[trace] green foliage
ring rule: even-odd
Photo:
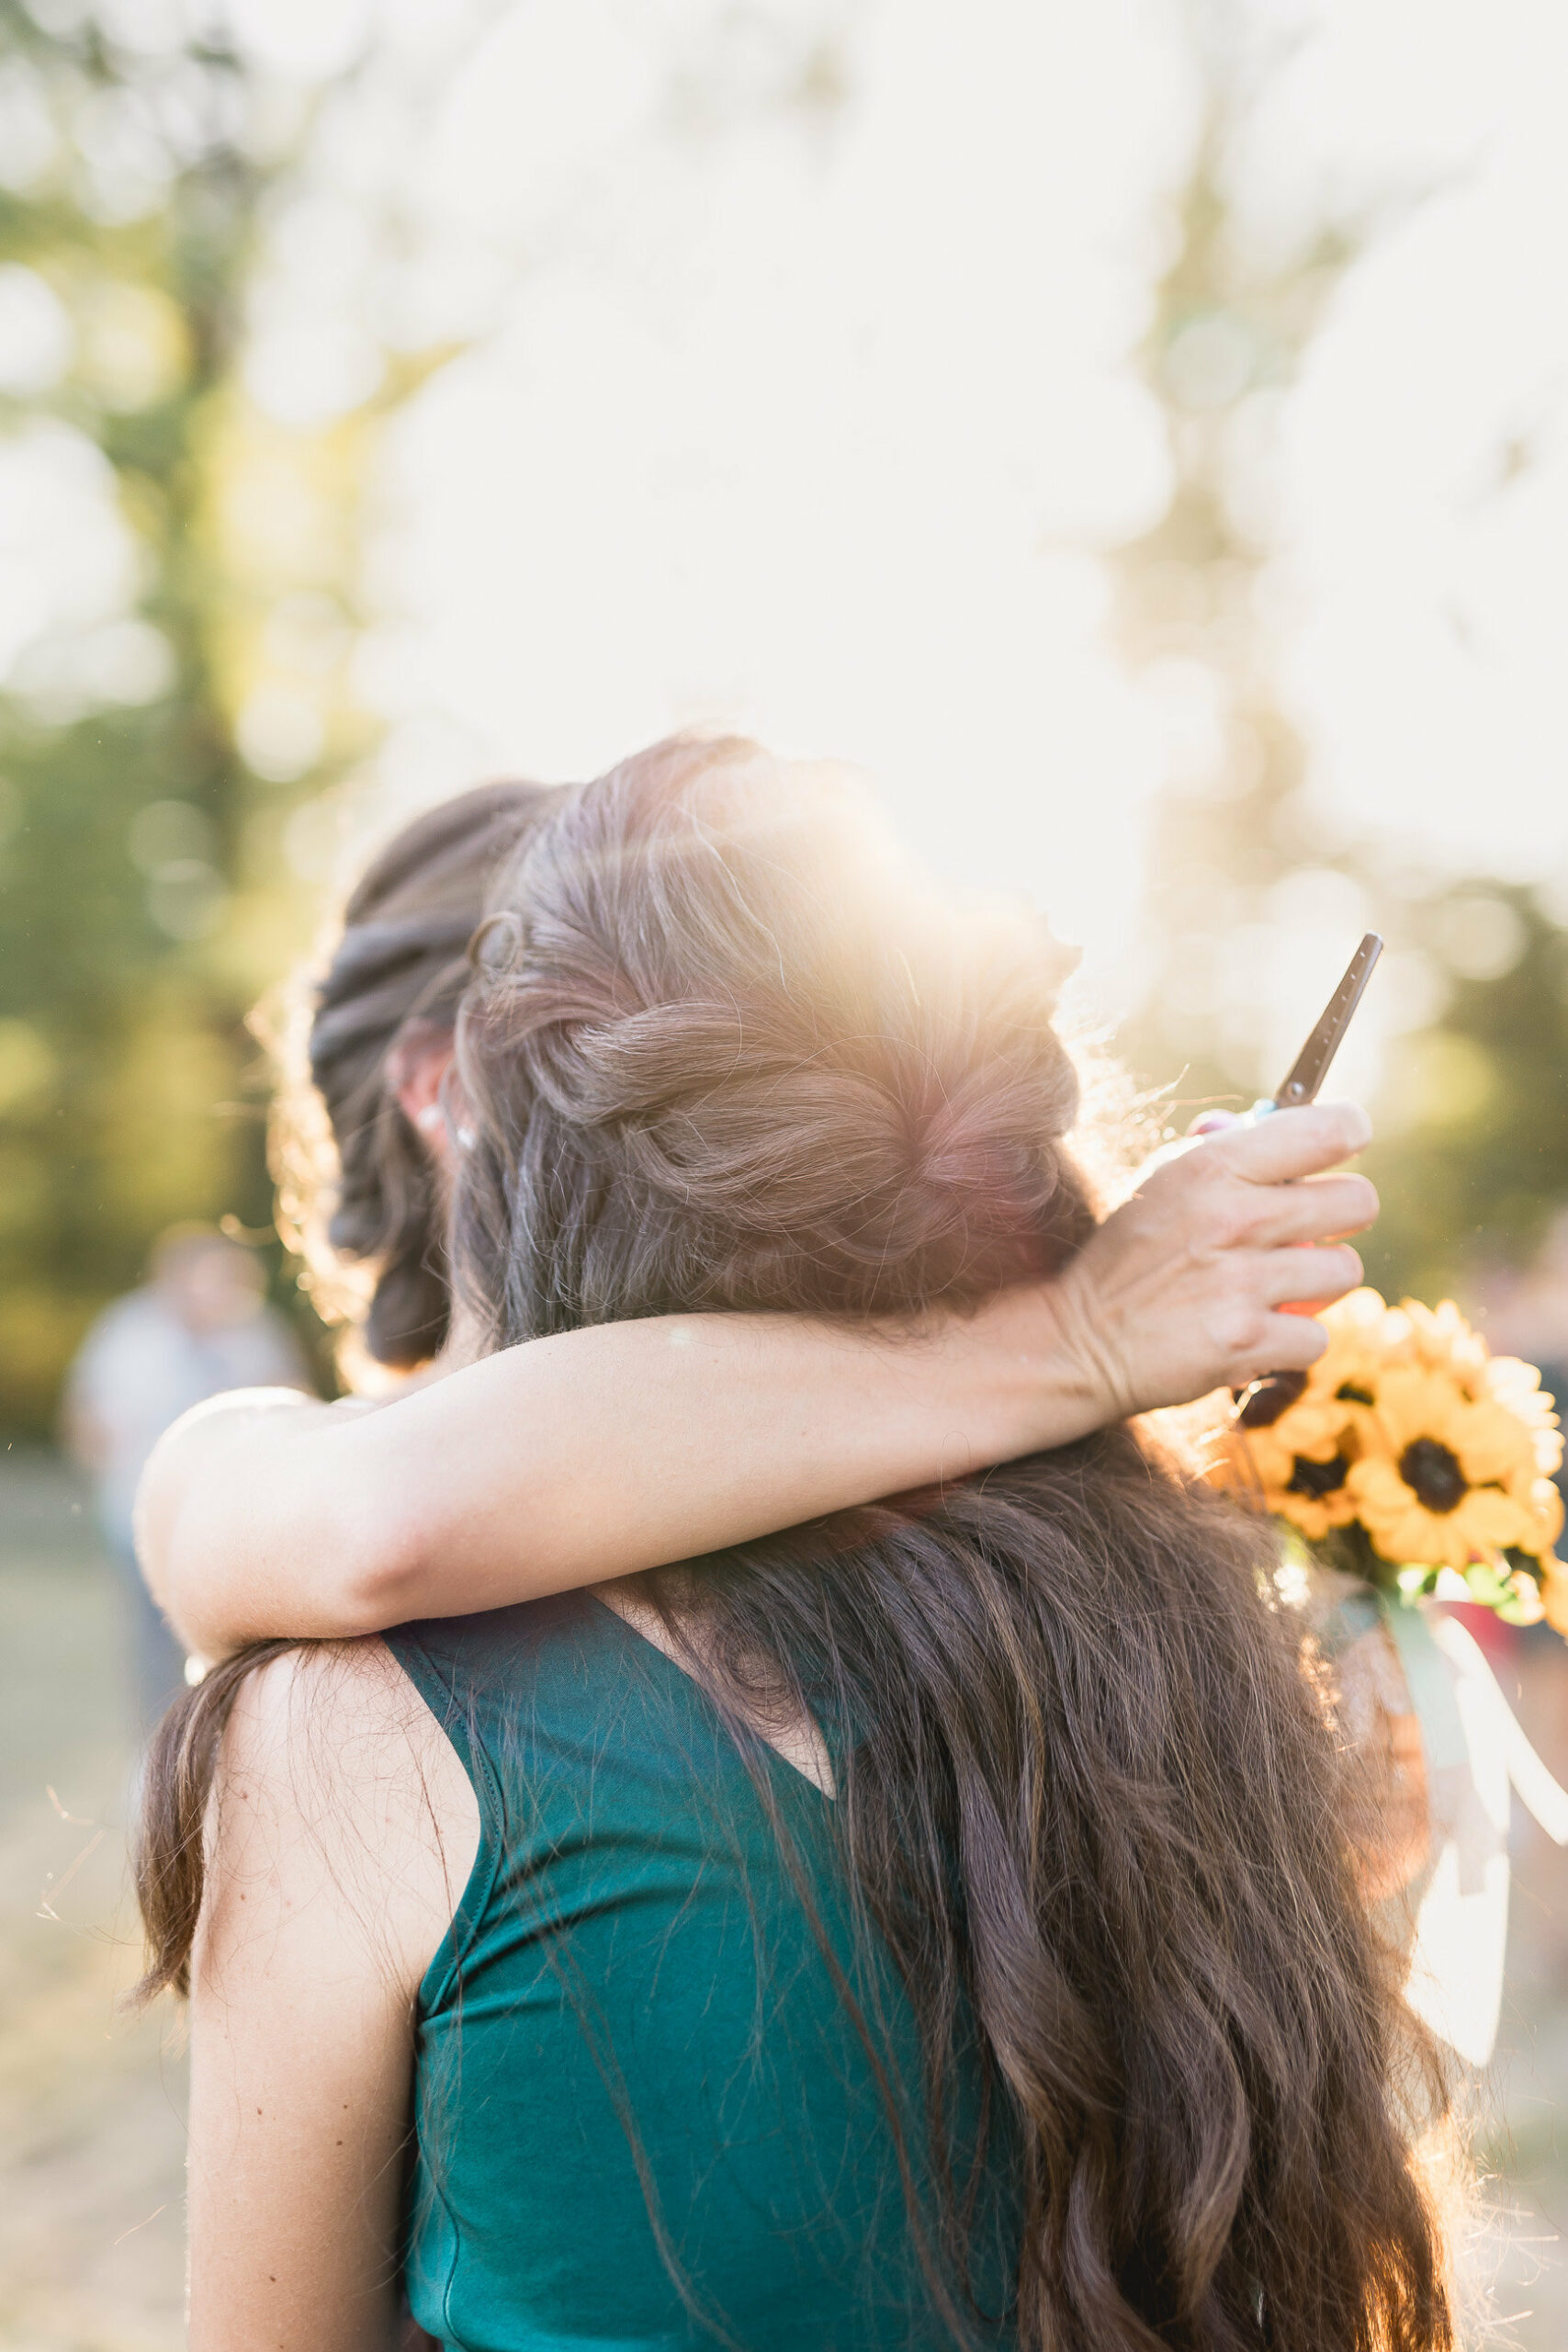
[[[29,1429],[47,1425],[60,1375],[86,1320],[106,1299],[136,1280],[150,1237],[174,1217],[235,1216],[249,1227],[270,1220],[259,1115],[232,1107],[254,1055],[242,1027],[248,991],[220,956],[214,933],[236,869],[249,786],[215,677],[212,640],[225,587],[209,539],[204,429],[231,365],[255,209],[265,175],[236,141],[246,96],[237,60],[205,44],[157,62],[119,57],[93,25],[55,34],[5,0],[0,34],[10,72],[40,101],[61,141],[57,161],[26,188],[0,193],[0,261],[24,264],[51,287],[73,322],[76,358],[57,384],[0,414],[0,436],[25,434],[45,419],[86,438],[112,469],[112,494],[133,540],[142,630],[129,641],[141,677],[85,685],[66,669],[0,699],[0,1420]],[[106,102],[131,109],[162,186],[152,205],[122,219],[80,153],[77,127]]]
[[[52,382],[0,401],[0,460],[35,433],[52,430],[102,471],[133,552],[131,681],[83,678],[68,638],[0,695],[0,1423],[45,1429],[64,1365],[91,1314],[137,1278],[147,1242],[166,1221],[231,1214],[251,1232],[271,1223],[247,1007],[301,942],[299,896],[279,854],[290,788],[257,781],[236,752],[233,714],[259,671],[254,641],[296,588],[348,639],[343,595],[363,449],[351,419],[309,444],[248,412],[235,377],[260,221],[306,130],[304,111],[280,135],[274,103],[221,45],[195,40],[160,56],[115,47],[88,10],[0,0],[0,65],[54,130],[56,154],[26,170],[0,153],[0,262],[34,271],[67,317],[74,351]],[[1236,429],[1290,385],[1370,222],[1327,219],[1292,253],[1261,261],[1236,231],[1224,161],[1248,101],[1244,81],[1212,46],[1209,104],[1142,356],[1145,379],[1167,419],[1174,481],[1165,514],[1114,558],[1117,632],[1129,662],[1151,678],[1213,687],[1214,748],[1160,797],[1149,865],[1149,991],[1123,1042],[1134,1066],[1159,1083],[1178,1073],[1176,1119],[1208,1099],[1245,1102],[1269,1080],[1252,953],[1268,935],[1275,893],[1305,866],[1362,890],[1392,948],[1426,962],[1449,1001],[1427,1027],[1394,1044],[1372,1170],[1386,1206],[1366,1254],[1370,1277],[1389,1292],[1461,1293],[1477,1261],[1525,1258],[1568,1185],[1568,946],[1529,893],[1503,884],[1413,894],[1394,846],[1373,836],[1325,843],[1316,825],[1307,753],[1277,694],[1255,591],[1270,550],[1236,482]],[[363,746],[338,709],[321,764],[295,783],[307,795]],[[245,571],[231,519],[237,503],[277,545]],[[1476,923],[1515,930],[1517,950],[1477,960],[1463,940]],[[384,403],[404,396],[432,360],[405,356],[388,370]]]
[[[1160,795],[1153,814],[1147,910],[1153,965],[1144,1009],[1122,1040],[1133,1064],[1158,1082],[1181,1072],[1172,1110],[1178,1125],[1197,1106],[1217,1100],[1241,1108],[1259,1092],[1260,973],[1241,989],[1228,950],[1246,928],[1265,922],[1267,892],[1312,854],[1305,831],[1305,748],[1278,700],[1256,598],[1260,572],[1271,549],[1238,515],[1235,430],[1244,408],[1289,387],[1359,239],[1348,225],[1323,226],[1298,251],[1263,264],[1248,259],[1224,182],[1224,158],[1248,102],[1224,51],[1207,57],[1210,84],[1205,122],[1176,212],[1176,238],[1141,356],[1143,378],[1163,410],[1173,466],[1169,503],[1152,528],[1113,554],[1117,633],[1129,663],[1155,683],[1177,673],[1195,694],[1207,684],[1213,749]]]
[[[1227,190],[1224,163],[1257,88],[1222,42],[1198,50],[1208,85],[1208,115],[1177,210],[1175,243],[1141,357],[1144,379],[1164,412],[1174,470],[1169,503],[1152,528],[1114,554],[1117,631],[1128,662],[1148,679],[1210,690],[1213,747],[1163,791],[1154,809],[1145,935],[1149,969],[1144,1003],[1121,1040],[1132,1066],[1152,1085],[1168,1084],[1173,1125],[1211,1102],[1240,1108],[1280,1078],[1296,1043],[1269,1034],[1267,978],[1292,877],[1310,871],[1318,890],[1339,888],[1445,1003],[1426,1026],[1393,1040],[1379,1102],[1380,1138],[1365,1163],[1382,1191],[1383,1216],[1363,1248],[1369,1279],[1390,1295],[1461,1295],[1484,1264],[1525,1260],[1568,1193],[1568,939],[1527,889],[1483,879],[1446,888],[1413,871],[1422,845],[1380,836],[1374,820],[1350,839],[1314,800],[1309,754],[1278,694],[1256,592],[1270,548],[1237,480],[1237,428],[1249,403],[1291,386],[1347,267],[1380,232],[1375,216],[1323,219],[1292,251],[1258,260]],[[1497,480],[1511,479],[1517,453],[1502,452]],[[1247,422],[1255,444],[1263,430],[1256,405]],[[1323,998],[1338,975],[1324,970]]]
[[[1410,907],[1403,918],[1416,940],[1436,957],[1456,925],[1506,908],[1516,924],[1517,961],[1493,978],[1455,979],[1451,1002],[1438,1023],[1400,1041],[1389,1075],[1386,1132],[1366,1162],[1383,1196],[1383,1215],[1364,1252],[1369,1279],[1395,1298],[1405,1292],[1431,1300],[1464,1287],[1467,1276],[1480,1264],[1525,1262],[1568,1192],[1568,941],[1523,888],[1496,886],[1447,892]]]

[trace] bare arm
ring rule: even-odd
[[[422,1614],[462,1613],[610,1578],[749,1539],[801,1520],[1078,1438],[1108,1421],[1313,1360],[1325,1343],[1316,1325],[1276,1311],[1283,1300],[1329,1300],[1360,1278],[1353,1250],[1296,1247],[1361,1228],[1377,1212],[1365,1179],[1325,1172],[1366,1141],[1366,1119],[1351,1106],[1322,1105],[1211,1140],[1158,1170],[1103,1227],[1061,1280],[1003,1293],[971,1316],[932,1315],[920,1329],[849,1329],[787,1317],[696,1316],[601,1327],[510,1349],[369,1411],[303,1405],[283,1394],[220,1401],[177,1424],[149,1465],[140,1514],[142,1559],[153,1590],[191,1645],[211,1656],[267,1634],[327,1635],[372,1631]]]
[[[398,2331],[400,2198],[410,2125],[413,1991],[445,1930],[477,1845],[477,1808],[457,1758],[379,1645],[358,1645],[338,1656],[285,1658],[251,1679],[227,1731],[192,1992],[190,2148],[190,2352],[394,2352]]]
[[[1094,1418],[1063,1388],[1052,1409],[1040,1392],[1051,1376],[1049,1324],[1032,1294],[1017,1294],[968,1320],[942,1317],[923,1332],[852,1330],[795,1317],[697,1316],[599,1327],[506,1350],[367,1411],[304,1404],[277,1391],[217,1400],[175,1426],[149,1466],[140,1515],[141,1554],[152,1589],[183,1635],[209,1657],[271,1632],[326,1635],[377,1630],[420,1614],[479,1610],[627,1574],[1031,1449],[1041,1427],[1077,1435]]]

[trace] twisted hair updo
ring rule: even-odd
[[[1077,1109],[1077,1076],[1052,1023],[1056,985],[1073,957],[1014,920],[958,921],[939,897],[920,891],[856,793],[830,771],[784,771],[747,743],[673,741],[580,794],[525,844],[480,940],[461,1023],[461,1067],[479,1136],[463,1171],[457,1221],[473,1306],[501,1343],[590,1322],[688,1308],[773,1308],[882,1316],[986,1293],[1048,1269],[1078,1246],[1095,1222],[1082,1178],[1060,1143]]]
[[[468,944],[484,915],[490,886],[528,830],[560,801],[559,790],[505,781],[468,791],[421,815],[398,833],[368,867],[344,908],[341,937],[316,992],[300,1082],[287,1090],[276,1148],[286,1213],[311,1268],[318,1303],[331,1310],[346,1265],[363,1268],[370,1280],[362,1336],[370,1354],[387,1366],[412,1368],[439,1352],[450,1317],[442,1200],[433,1158],[403,1115],[389,1080],[389,1058],[401,1040],[450,1034],[469,973]]]

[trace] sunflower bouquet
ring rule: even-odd
[[[1450,1301],[1431,1310],[1410,1299],[1392,1308],[1376,1291],[1363,1287],[1323,1313],[1328,1350],[1309,1371],[1270,1374],[1242,1393],[1209,1476],[1286,1521],[1323,1561],[1409,1602],[1425,1593],[1484,1605],[1513,1624],[1547,1621],[1568,1637],[1568,1572],[1552,1550],[1563,1524],[1563,1503],[1552,1478],[1563,1454],[1558,1418],[1533,1366],[1493,1354]]]

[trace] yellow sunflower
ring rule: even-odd
[[[1451,1300],[1442,1302],[1435,1311],[1408,1297],[1390,1314],[1391,1360],[1451,1374],[1465,1396],[1474,1402],[1489,1398],[1502,1404],[1533,1431],[1538,1470],[1546,1476],[1554,1474],[1562,1459],[1562,1442],[1553,1396],[1541,1388],[1540,1370],[1517,1357],[1493,1356],[1483,1338],[1474,1330]],[[1394,1337],[1398,1327],[1403,1325],[1403,1338]]]
[[[1562,1530],[1562,1504],[1551,1476],[1562,1457],[1558,1419],[1533,1367],[1510,1358],[1495,1358],[1450,1300],[1431,1310],[1411,1298],[1392,1308],[1375,1290],[1363,1286],[1320,1314],[1329,1346],[1309,1371],[1272,1374],[1238,1396],[1236,1416],[1221,1457],[1209,1473],[1213,1482],[1246,1493],[1316,1541],[1359,1518],[1379,1554],[1391,1561],[1461,1569],[1514,1547],[1540,1557]]]
[[[1388,1312],[1375,1291],[1358,1291],[1320,1317],[1329,1334],[1329,1350],[1311,1369],[1270,1374],[1236,1396],[1237,1411],[1225,1446],[1208,1474],[1213,1482],[1248,1494],[1266,1508],[1292,1520],[1310,1538],[1316,1539],[1353,1520],[1356,1511],[1344,1485],[1346,1471],[1359,1448],[1354,1434],[1354,1418],[1371,1399],[1368,1329]]]
[[[1562,1532],[1564,1518],[1563,1498],[1553,1479],[1541,1476],[1521,1481],[1511,1492],[1530,1522],[1530,1533],[1518,1547],[1538,1557],[1548,1555]]]
[[[1553,1395],[1541,1389],[1539,1369],[1515,1357],[1493,1357],[1487,1363],[1481,1392],[1502,1405],[1530,1430],[1537,1472],[1550,1479],[1562,1464],[1563,1442]]]
[[[1370,1385],[1384,1368],[1407,1357],[1410,1347],[1409,1319],[1399,1310],[1389,1307],[1376,1290],[1364,1285],[1322,1311],[1318,1318],[1328,1335],[1329,1346],[1312,1372],[1314,1382],[1321,1391],[1337,1394],[1347,1385]]]
[[[1306,1538],[1318,1541],[1333,1528],[1348,1524],[1356,1517],[1356,1507],[1345,1486],[1348,1459],[1333,1451],[1320,1459],[1292,1454],[1280,1461],[1270,1450],[1267,1462],[1269,1479],[1257,1458],[1259,1448],[1252,1433],[1237,1429],[1231,1431],[1224,1451],[1203,1471],[1208,1483],[1243,1496],[1258,1508],[1291,1520]]]
[[[1376,1412],[1369,1418],[1377,1440],[1351,1464],[1345,1482],[1376,1552],[1389,1561],[1462,1569],[1472,1560],[1491,1558],[1509,1545],[1535,1551],[1545,1518],[1543,1499],[1534,1494],[1538,1477],[1531,1430],[1495,1398],[1468,1396],[1450,1374],[1404,1363],[1383,1374],[1378,1384]]]
[[[1268,1490],[1268,1509],[1292,1521],[1309,1540],[1319,1541],[1334,1529],[1350,1524],[1358,1516],[1358,1506],[1347,1482],[1351,1464],[1348,1454],[1337,1450],[1322,1462],[1301,1454],[1293,1458],[1289,1480]]]
[[[1240,1396],[1227,1459],[1219,1466],[1215,1481],[1248,1491],[1314,1540],[1355,1519],[1357,1510],[1345,1484],[1348,1469],[1362,1449],[1359,1423],[1375,1405],[1377,1385],[1391,1341],[1390,1326],[1403,1338],[1404,1325],[1374,1290],[1362,1287],[1319,1316],[1329,1340],[1325,1353],[1306,1371],[1271,1374]]]
[[[1498,1404],[1529,1431],[1537,1479],[1551,1480],[1562,1464],[1563,1445],[1554,1396],[1542,1389],[1538,1368],[1516,1357],[1493,1356],[1484,1340],[1473,1329],[1451,1301],[1445,1301],[1434,1311],[1407,1297],[1396,1312],[1409,1335],[1398,1352],[1400,1359],[1429,1370],[1449,1373],[1468,1400]],[[1542,1498],[1529,1505],[1538,1520],[1561,1521],[1560,1504]],[[1510,1481],[1510,1490],[1521,1503],[1529,1503],[1530,1481],[1521,1463],[1517,1476]],[[1539,1548],[1543,1549],[1555,1538],[1550,1534]]]
[[[1364,1417],[1375,1408],[1379,1384],[1386,1370],[1407,1360],[1411,1344],[1408,1320],[1402,1311],[1389,1307],[1376,1290],[1363,1286],[1325,1310],[1317,1317],[1328,1337],[1327,1349],[1307,1374],[1307,1396],[1336,1409],[1344,1427],[1359,1431]]]
[[[1298,1459],[1323,1464],[1337,1454],[1347,1419],[1344,1408],[1331,1397],[1315,1395],[1308,1384],[1309,1374],[1279,1374],[1255,1385],[1240,1401],[1234,1430],[1237,1444],[1244,1453],[1251,1481],[1269,1492],[1289,1487]]]
[[[1393,1312],[1404,1328],[1399,1351],[1402,1361],[1423,1370],[1451,1373],[1466,1394],[1472,1396],[1482,1394],[1491,1354],[1484,1340],[1473,1329],[1452,1300],[1442,1301],[1435,1310],[1407,1296]]]
[[[1213,1482],[1246,1493],[1269,1510],[1291,1519],[1307,1537],[1316,1539],[1354,1519],[1355,1509],[1344,1485],[1350,1456],[1345,1450],[1345,1410],[1330,1398],[1314,1397],[1306,1390],[1304,1374],[1276,1374],[1244,1396],[1223,1455],[1211,1473]]]

